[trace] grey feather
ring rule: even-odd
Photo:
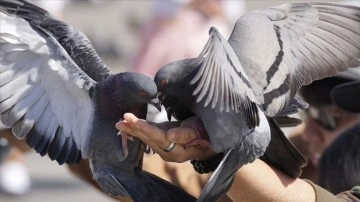
[[[237,113],[239,112],[239,107],[247,108],[251,102],[256,101],[252,91],[248,90],[250,86],[244,71],[236,55],[230,46],[222,36],[218,32],[215,28],[210,28],[210,38],[204,48],[199,57],[204,57],[204,61],[199,71],[190,83],[193,84],[197,83],[193,94],[197,96],[197,102],[200,102],[206,95],[205,107],[212,101],[211,107],[215,108],[216,104],[220,104],[219,109],[220,111],[225,110],[228,112],[232,109]],[[225,93],[218,94],[219,90]],[[220,99],[219,103],[216,102]],[[240,79],[236,78],[240,77]]]
[[[55,136],[50,146],[48,153],[50,159],[53,160],[57,159],[60,154],[61,151],[64,146],[65,142],[66,142],[66,138],[64,134],[63,133],[63,129],[62,127],[58,127],[57,130],[55,134]]]
[[[351,67],[359,66],[360,30],[359,8],[354,6],[336,4],[320,2],[322,3],[299,3],[287,4],[272,8],[250,12],[239,19],[236,24],[232,34],[229,39],[230,44],[239,58],[248,76],[258,102],[262,103],[265,113],[270,116],[278,114],[288,106],[298,89],[302,86],[310,83],[315,80],[330,76]],[[262,73],[268,68],[279,52],[281,47],[283,51],[282,61],[277,64],[277,71],[274,71],[268,79]],[[287,90],[280,90],[279,88],[286,78]],[[255,30],[255,27],[261,27],[262,29]],[[285,75],[289,75],[288,79]]]

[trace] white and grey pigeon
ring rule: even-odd
[[[0,123],[11,129],[17,138],[23,139],[41,155],[47,154],[52,160],[56,160],[59,164],[68,163],[76,163],[82,158],[89,158],[93,176],[105,193],[114,196],[130,197],[135,201],[192,201],[196,199],[179,188],[153,175],[142,170],[142,159],[145,146],[138,138],[128,143],[117,136],[115,124],[126,112],[131,112],[142,118],[146,118],[148,102],[157,105],[157,89],[153,80],[143,74],[126,72],[114,74],[108,69],[97,54],[84,34],[72,27],[54,18],[46,11],[23,0],[0,0]]]
[[[305,163],[304,159],[296,149],[286,138],[278,126],[288,120],[287,116],[307,106],[295,96],[299,88],[310,83],[315,80],[334,75],[349,68],[360,66],[360,7],[322,2],[320,3],[294,3],[281,5],[276,7],[248,12],[237,21],[230,37],[227,41],[215,28],[210,28],[210,38],[199,57],[174,62],[166,65],[157,72],[155,80],[163,102],[169,114],[182,120],[194,114],[201,119],[209,136],[208,140],[213,150],[226,154],[204,188],[198,201],[214,201],[227,191],[231,185],[235,172],[243,165],[249,163],[262,156],[263,160],[276,167],[293,177],[299,176]]]

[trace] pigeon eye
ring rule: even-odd
[[[162,80],[160,84],[161,84],[162,87],[165,87],[168,83],[168,81],[166,80]]]
[[[139,94],[141,96],[145,96],[147,94],[143,91],[140,91]]]

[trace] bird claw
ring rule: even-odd
[[[144,152],[147,154],[151,154],[149,153],[155,154],[155,151],[152,149],[151,149],[147,144]]]
[[[128,140],[134,141],[132,140],[134,140],[133,137],[124,132],[122,133],[120,133],[120,130],[119,132],[121,136],[122,143],[122,147],[125,158],[126,157],[128,156]]]
[[[146,154],[150,154],[151,149],[150,148],[147,144],[144,151]]]

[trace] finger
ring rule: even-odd
[[[130,113],[125,113],[124,116],[124,121],[121,121],[116,124],[116,127],[121,130],[126,132],[132,136],[138,137],[146,143],[148,143],[148,141],[152,141],[150,139],[154,137],[149,136],[149,133],[157,133],[161,132],[154,127],[152,127],[144,120],[137,118],[134,114]]]
[[[125,113],[123,117],[126,122],[130,125],[132,126],[136,123],[135,122],[139,120],[134,114],[130,113]]]
[[[156,123],[152,122],[148,122],[148,123],[161,129],[165,131],[171,130],[170,129],[175,127],[179,127],[179,126],[181,122],[177,121],[170,121],[172,122],[167,121],[166,122]]]
[[[130,113],[125,113],[124,115],[124,119],[129,125],[130,126],[134,129],[140,130],[141,132],[145,134],[149,134],[149,132],[153,132],[152,133],[156,132],[160,132],[161,129],[151,125],[146,121],[142,119],[137,118],[134,114]]]
[[[141,139],[146,144],[156,153],[162,157],[165,161],[176,162],[183,162],[194,158],[194,157],[198,152],[203,153],[203,152],[199,150],[194,148],[188,149],[183,146],[179,144],[175,145],[175,146],[169,153],[163,150],[168,147],[171,143],[170,141],[166,140],[166,134],[164,130],[162,130],[155,125],[151,125],[147,122],[137,118],[131,114],[126,114],[128,115],[124,115],[124,119],[128,122],[126,124],[119,122],[119,127],[132,135],[135,135]],[[183,134],[180,130],[179,135]],[[187,130],[185,131],[191,132]]]
[[[166,161],[175,162],[184,162],[188,160],[195,159],[201,160],[206,159],[214,155],[214,152],[208,148],[206,149],[194,147],[185,147],[180,144],[176,144],[174,148],[169,152],[165,152],[164,150],[171,142],[166,139],[166,134],[164,130],[162,130],[154,125],[151,125],[147,122],[138,118],[132,114],[126,113],[124,116],[125,121],[127,122],[127,126],[131,128],[128,133],[132,135],[131,132],[136,133],[141,140],[150,147]],[[181,137],[182,134],[189,139],[183,139],[178,142],[188,142],[197,137],[195,130],[189,127],[183,127],[178,130],[175,128],[174,132],[176,137]],[[124,130],[128,130],[125,126]],[[176,140],[177,138],[173,139]]]
[[[189,127],[176,127],[178,128],[173,128],[169,130],[166,134],[166,138],[168,141],[184,145],[190,142],[196,138],[197,138],[197,136],[196,132],[193,128]]]
[[[125,156],[128,156],[128,134],[124,132],[121,133],[122,146],[123,152]]]
[[[169,146],[170,142],[166,140],[165,133],[165,131],[153,125],[151,125],[147,122],[145,120],[139,119],[137,117],[130,113],[126,113],[125,115],[124,113],[124,118],[127,122],[127,126],[131,127],[129,129],[121,124],[120,123],[119,127],[124,129],[125,131],[126,132],[139,138],[146,144],[153,149],[156,153],[163,152],[164,149]]]
[[[117,123],[116,122],[115,127],[122,132],[124,132],[131,135],[132,136],[137,137],[141,139],[145,138],[145,135],[139,130],[133,127],[127,123],[123,121],[121,121]]]

